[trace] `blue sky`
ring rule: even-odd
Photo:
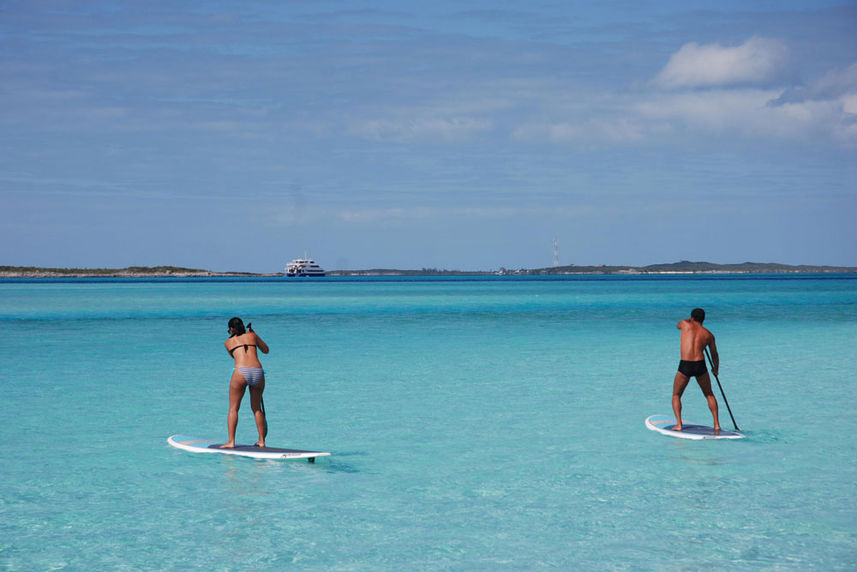
[[[641,265],[682,260],[857,265],[857,1],[617,2],[351,1],[92,2],[6,1],[0,8],[0,264],[70,267],[115,267],[168,264],[228,271],[278,272],[289,259],[308,253],[326,268],[437,268],[469,270],[552,266],[555,236],[561,264]]]

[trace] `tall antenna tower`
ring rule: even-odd
[[[558,245],[558,240],[556,236],[553,239],[553,264],[554,268],[559,266]]]

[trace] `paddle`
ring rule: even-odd
[[[714,374],[717,384],[720,389],[721,394],[725,403],[734,427],[736,431],[740,431],[732,413],[718,376],[713,370],[714,370],[713,362],[707,348],[708,347],[704,348],[704,352],[708,360]]]
[[[264,401],[262,397],[260,397],[261,406],[261,410],[263,415],[264,421],[264,437],[267,438],[268,432],[268,426],[266,414],[265,410]]]
[[[263,397],[260,395],[260,405],[264,420],[264,433],[263,437],[267,439],[268,431],[268,426]],[[252,327],[252,323],[248,322],[247,327],[247,331],[254,333]]]

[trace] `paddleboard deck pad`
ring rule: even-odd
[[[651,415],[645,420],[645,424],[648,429],[673,437],[696,440],[707,439],[740,439],[745,437],[741,432],[722,429],[717,434],[712,427],[683,422],[682,431],[672,430],[676,424],[676,420],[674,416],[664,415]]]
[[[172,447],[195,453],[212,453],[250,457],[260,459],[306,459],[310,462],[314,462],[317,457],[331,456],[329,452],[314,451],[268,447],[258,447],[251,445],[238,445],[234,448],[226,449],[220,448],[221,442],[182,435],[173,435],[168,438],[168,442]]]

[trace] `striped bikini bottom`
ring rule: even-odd
[[[252,388],[264,380],[264,370],[260,367],[236,367],[235,369],[241,372],[248,386]]]

